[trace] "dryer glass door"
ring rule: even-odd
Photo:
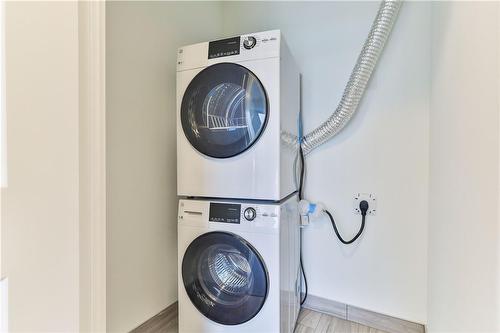
[[[257,77],[248,69],[240,65],[232,63],[219,63],[206,68],[196,75],[187,88],[182,99],[181,110],[181,119],[183,130],[188,140],[195,149],[206,155],[217,158],[226,158],[238,155],[246,150],[256,142],[263,131],[267,121],[268,109],[267,97],[263,86]]]
[[[194,306],[206,317],[218,323],[228,325],[235,325],[243,323],[253,318],[260,310],[264,304],[268,290],[268,275],[262,259],[255,249],[241,237],[227,232],[210,232],[195,239],[188,247],[182,260],[182,276],[185,289]]]

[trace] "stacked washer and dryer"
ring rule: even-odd
[[[179,316],[179,332],[293,332],[300,307],[300,236],[296,177],[293,167],[297,157],[297,145],[285,139],[298,136],[300,97],[300,77],[299,72],[279,31],[275,30],[186,46],[178,49],[177,76],[177,157],[179,207],[178,218]]]

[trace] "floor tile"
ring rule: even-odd
[[[300,313],[294,333],[386,333],[376,329],[352,322],[332,316],[313,311],[309,309],[302,309]],[[133,331],[133,333],[173,333],[178,332],[177,307],[168,313],[162,313]]]
[[[308,309],[302,309],[299,315],[298,322],[299,323],[304,326],[315,329],[318,325],[319,321],[321,317],[321,313],[316,312]]]
[[[316,332],[315,329],[299,324],[297,324],[295,328],[295,329],[294,333],[314,333]]]

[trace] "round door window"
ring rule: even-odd
[[[259,79],[248,69],[240,65],[232,63],[219,63],[206,68],[196,75],[187,88],[182,99],[181,110],[181,121],[184,132],[191,145],[200,152],[206,155],[217,158],[226,158],[238,155],[253,145],[258,139],[266,124],[268,111],[268,105],[266,93]]]
[[[243,323],[253,318],[261,309],[267,296],[268,286],[268,275],[261,257],[251,245],[239,236],[224,232],[210,232],[195,239],[186,250],[182,263],[182,278],[187,293],[194,306],[206,317],[218,323],[228,325],[235,325]]]

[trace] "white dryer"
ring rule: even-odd
[[[278,201],[296,191],[292,164],[297,154],[296,146],[283,138],[297,137],[300,102],[300,81],[299,72],[279,31],[273,30],[182,47],[178,51],[177,74],[177,148],[178,196],[273,200]]]
[[[289,333],[293,332],[300,307],[299,230],[299,218],[297,206],[297,196],[293,195],[282,203],[265,203],[253,201],[191,200],[181,199],[179,203],[178,226],[178,261],[179,333],[191,332],[202,333],[211,332],[238,333],[242,332]]]

